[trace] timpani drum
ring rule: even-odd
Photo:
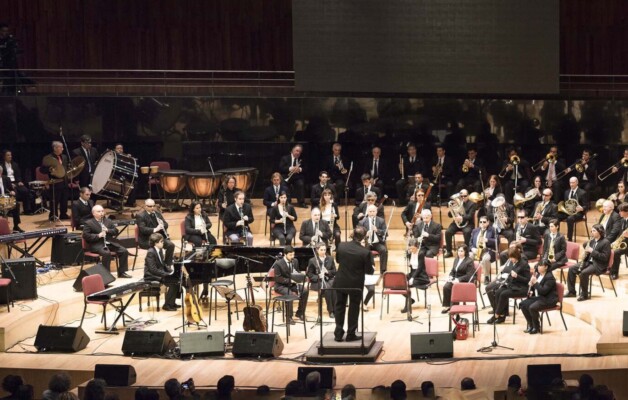
[[[220,185],[222,178],[222,173],[202,172],[189,172],[187,175],[187,184],[193,194],[199,198],[209,198],[216,192]]]
[[[126,199],[134,187],[134,181],[138,178],[137,169],[137,159],[124,154],[120,154],[108,149],[101,157],[94,171],[92,182],[92,192],[105,198],[118,201]]]
[[[0,197],[0,213],[4,214],[12,210],[16,207],[16,198],[12,196],[4,195]]]
[[[222,169],[215,172],[223,174],[223,182],[227,176],[234,176],[236,180],[236,187],[240,189],[246,193],[250,190],[258,176],[258,169],[250,167],[243,168],[234,168]]]
[[[160,184],[165,193],[175,194],[180,192],[185,187],[187,175],[190,171],[180,170],[167,170],[159,172],[159,176]]]

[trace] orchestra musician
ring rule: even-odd
[[[441,311],[444,315],[449,312],[451,305],[451,297],[452,289],[455,283],[464,282],[472,282],[472,279],[475,279],[475,275],[474,260],[469,255],[468,245],[462,244],[457,247],[457,255],[453,262],[453,265],[447,281],[443,287],[443,299],[442,306],[445,308]]]
[[[442,234],[442,226],[438,223],[432,220],[432,214],[430,210],[424,208],[421,212],[421,219],[411,228],[412,237],[417,239],[416,243],[418,247],[417,262],[419,270],[425,271],[425,257],[436,257],[438,254],[441,246]],[[416,282],[411,282],[411,286]]]
[[[95,204],[91,198],[92,190],[88,187],[81,187],[79,191],[79,198],[72,203],[72,218],[73,226],[77,229],[81,230],[86,221],[92,217],[92,209]]]
[[[315,208],[311,210],[311,218],[302,222],[300,229],[299,238],[302,242],[303,246],[312,246],[320,242],[328,243],[332,235],[329,224],[321,220],[321,212],[319,208]]]
[[[358,225],[361,220],[365,217],[367,210],[368,205],[376,205],[377,195],[373,192],[367,192],[365,199],[361,204],[354,208],[352,215],[352,222],[354,227]],[[384,207],[381,203],[377,208],[377,216],[383,218],[384,218]]]
[[[287,202],[287,197],[288,199],[287,193],[284,191],[279,194],[279,201],[271,210],[270,217],[272,234],[279,242],[281,246],[292,243],[293,240],[296,234],[296,229],[294,223],[298,218],[295,208]]]
[[[521,244],[523,253],[525,254],[526,259],[532,259],[536,258],[539,252],[539,248],[541,237],[537,228],[537,227],[529,223],[525,209],[520,209],[516,211],[518,223],[514,226],[514,237],[508,242]],[[509,255],[509,251],[505,250],[500,255],[500,261],[502,265],[505,264]]]
[[[327,248],[325,244],[321,242],[316,245],[316,256],[311,258],[308,263],[306,274],[310,284],[309,289],[318,291],[323,288],[333,288],[334,278],[336,274],[336,267],[333,258],[326,254]],[[325,303],[330,318],[335,318],[334,311],[334,307],[336,300],[335,291],[329,290],[324,292]],[[307,305],[307,296],[303,302]],[[319,291],[319,302],[321,297]]]
[[[103,266],[111,272],[110,266],[112,257],[111,252],[115,253],[118,260],[118,267],[117,274],[118,278],[132,278],[126,273],[128,270],[128,250],[115,239],[119,232],[110,219],[105,217],[105,213],[103,207],[99,205],[95,205],[92,209],[92,214],[93,218],[87,220],[84,225],[82,236],[86,243],[90,252],[98,253],[101,257]]]
[[[423,182],[417,182],[415,178],[417,173],[422,174],[424,166],[421,158],[417,157],[417,149],[415,144],[411,143],[406,147],[407,155],[403,157],[400,156],[401,160],[399,167],[400,169],[401,178],[395,183],[399,201],[401,205],[406,205],[408,201],[407,191],[408,192],[414,193],[415,189],[413,186],[418,186]]]
[[[332,154],[326,157],[326,160],[323,166],[329,174],[331,183],[335,186],[336,202],[339,202],[340,198],[344,195],[346,181],[350,166],[349,160],[342,156],[342,146],[339,142],[332,145]]]
[[[320,201],[322,194],[324,190],[329,190],[335,195],[335,189],[332,184],[329,183],[329,176],[326,170],[319,173],[319,182],[311,187],[311,198],[310,196],[312,208],[320,206]]]
[[[372,255],[370,251],[361,245],[366,235],[366,231],[363,226],[359,226],[354,229],[351,241],[341,243],[338,247],[336,254],[336,261],[339,266],[334,282],[333,289],[340,289],[336,292],[337,297],[334,309],[336,326],[334,332],[334,340],[340,342],[344,340],[349,341],[356,341],[361,339],[361,336],[357,334],[360,305],[362,301],[362,294],[356,290],[351,290],[347,291],[342,289],[357,289],[362,290],[365,282],[365,274],[374,274]],[[347,331],[346,339],[344,337],[345,332],[344,326],[347,301],[347,297],[349,299]]]
[[[295,251],[292,246],[288,245],[284,249],[284,256],[274,262],[272,267],[275,272],[275,282],[274,291],[282,295],[294,294],[299,297],[298,307],[295,316],[299,319],[304,320],[306,303],[309,294],[307,290],[304,286],[293,281],[293,274],[300,274],[298,259],[295,258]],[[293,317],[293,305],[291,301],[286,303],[287,310],[286,311],[286,323],[291,324],[295,324]]]
[[[619,205],[628,199],[626,199],[626,183],[622,181],[621,181],[617,183],[617,192],[614,193],[609,196],[609,200],[611,200],[614,202],[618,212],[619,212]]]
[[[271,185],[265,188],[263,196],[263,203],[266,207],[267,211],[267,215],[270,216],[272,208],[276,206],[278,202],[279,196],[281,192],[285,192],[288,196],[288,203],[290,202],[289,195],[289,189],[283,180],[279,172],[274,172],[271,177]]]
[[[538,174],[531,179],[532,184],[526,190],[523,194],[527,201],[523,204],[523,208],[527,210],[528,215],[534,215],[534,207],[536,203],[543,200],[542,193],[544,189],[542,179]],[[527,197],[530,196],[530,198]]]
[[[415,215],[418,211],[418,209],[425,196],[423,189],[419,189],[416,193],[416,200],[412,199],[410,200],[404,210],[401,214],[401,218],[408,231],[413,230],[412,221]],[[431,210],[431,204],[429,201],[425,201],[422,210]]]
[[[387,261],[388,253],[386,244],[387,232],[386,221],[381,217],[377,216],[378,208],[372,204],[367,207],[367,215],[359,223],[360,226],[364,227],[367,232],[366,237],[367,243],[367,247],[379,253],[380,259],[380,271],[382,274],[386,272],[387,268]]]
[[[324,190],[321,199],[320,204],[321,216],[321,220],[329,224],[330,228],[332,228],[334,238],[336,247],[340,243],[341,239],[341,230],[337,222],[340,218],[339,210],[336,202],[334,202],[333,195],[330,190]]]
[[[226,208],[223,216],[223,220],[226,230],[225,234],[232,243],[240,241],[240,239],[245,239],[248,246],[253,246],[253,235],[250,231],[249,226],[254,220],[251,205],[245,202],[245,194],[241,190],[234,193],[234,203]]]
[[[507,160],[504,161],[502,169],[499,175],[500,176],[505,195],[507,199],[513,199],[514,193],[517,192],[521,192],[529,186],[529,166],[528,162],[519,156],[517,150],[514,148],[510,148],[507,152],[508,156]],[[515,163],[512,161],[519,157],[519,161]],[[517,185],[515,188],[515,182],[516,181]]]
[[[148,198],[144,204],[144,209],[135,216],[138,232],[138,246],[143,249],[148,249],[150,235],[154,233],[159,233],[164,237],[165,259],[166,266],[173,266],[173,257],[175,248],[175,244],[171,241],[167,231],[169,225],[161,213],[156,209],[155,200]]]
[[[126,201],[125,206],[130,207],[135,207],[136,203],[136,191],[138,187],[136,184],[131,191],[129,193]],[[114,151],[118,154],[123,155],[125,155],[129,157],[133,156],[129,153],[125,153],[124,151],[124,147],[122,143],[116,143],[114,147]]]
[[[380,192],[383,196],[384,190],[384,185],[386,181],[390,178],[387,168],[388,167],[384,161],[381,157],[382,149],[378,146],[374,146],[371,150],[372,157],[367,159],[364,165],[364,173],[368,173],[372,179],[372,184],[379,189]]]
[[[556,196],[553,200],[557,203],[560,199],[558,195],[562,192],[563,184],[561,181],[556,179],[556,175],[566,168],[565,162],[558,155],[558,146],[551,146],[547,155],[540,168],[540,174],[543,176],[544,186],[552,190],[552,193]]]
[[[620,234],[617,238],[612,247],[614,254],[613,263],[610,272],[611,279],[617,280],[622,256],[628,254],[628,202],[622,202],[618,207],[621,220],[621,229]],[[621,247],[623,243],[623,248]]]
[[[561,267],[566,264],[568,260],[566,254],[567,245],[565,237],[559,231],[558,233],[560,222],[556,219],[551,219],[548,225],[548,229],[543,238],[543,250],[542,255],[540,258],[539,265],[543,264],[547,266],[549,271],[550,272]]]
[[[163,284],[166,277],[173,275],[174,271],[166,265],[163,250],[164,244],[164,240],[163,236],[157,233],[152,233],[149,238],[149,248],[145,258],[144,281],[148,282],[157,281]],[[178,284],[168,284],[165,298],[165,302],[162,308],[165,311],[175,311],[180,307],[175,303],[178,296]]]
[[[480,173],[483,169],[484,166],[482,161],[477,158],[477,149],[471,146],[467,151],[467,157],[464,161],[461,168],[461,176],[456,186],[456,192],[465,189],[477,192],[481,192]]]
[[[52,141],[52,152],[43,158],[40,170],[41,173],[49,175],[51,179],[59,179],[59,182],[49,185],[49,197],[52,203],[49,216],[49,220],[52,221],[57,217],[57,211],[59,211],[59,219],[64,220],[68,220],[71,218],[67,215],[68,203],[68,183],[64,177],[54,177],[50,174],[54,169],[61,168],[65,168],[69,163],[68,157],[63,152],[64,147],[62,143],[58,141]],[[53,161],[55,165],[44,165],[50,163],[49,159]]]
[[[556,292],[556,280],[546,264],[539,263],[537,266],[538,273],[532,276],[528,284],[530,297],[521,301],[519,306],[527,322],[527,327],[524,333],[535,334],[540,333],[540,312],[544,309],[554,307],[558,301],[558,296]],[[530,295],[535,292],[537,295]]]
[[[511,247],[508,251],[508,264],[505,265],[500,276],[500,283],[498,287],[489,291],[490,283],[486,288],[488,297],[495,314],[486,322],[489,324],[498,323],[503,323],[508,313],[509,299],[513,297],[525,297],[528,291],[528,284],[531,275],[529,266],[527,260],[522,258],[521,253],[517,247]]]
[[[33,211],[33,198],[28,187],[24,183],[20,166],[13,160],[11,150],[4,150],[3,155],[2,169],[1,176],[5,176],[9,178],[12,190],[16,192],[16,200],[22,202],[22,208],[25,215],[31,215]]]
[[[488,210],[491,208],[491,201],[495,199],[498,195],[502,194],[503,196],[503,192],[498,175],[490,175],[487,181],[484,191],[484,204],[481,208],[480,206],[478,212],[478,217],[487,215]]]
[[[485,276],[487,281],[490,280],[491,272],[491,263],[495,261],[497,250],[497,235],[493,226],[491,225],[487,216],[481,216],[478,221],[480,226],[474,229],[472,232],[470,244],[470,252],[472,257],[481,264],[486,274]]]
[[[290,188],[290,193],[296,197],[299,207],[306,208],[305,200],[304,166],[301,158],[303,147],[301,144],[297,144],[291,149],[291,153],[282,157],[280,160],[279,169],[280,173],[284,175],[284,179],[288,179],[286,183]]]
[[[451,209],[447,214],[454,219],[450,224],[445,233],[446,249],[444,256],[445,258],[452,257],[452,242],[454,234],[459,231],[462,231],[464,236],[464,242],[469,243],[472,231],[475,227],[474,218],[477,205],[468,199],[469,192],[465,189],[462,189],[459,194],[462,201],[464,212],[453,217]]]
[[[570,189],[566,190],[564,194],[564,199],[566,203],[569,200],[576,200],[578,204],[575,209],[575,214],[571,215],[559,211],[558,217],[561,222],[566,220],[568,228],[567,236],[569,241],[573,241],[573,235],[575,223],[584,219],[584,217],[589,207],[589,201],[587,192],[578,187],[579,182],[577,177],[571,177],[569,180]]]
[[[544,188],[542,194],[542,200],[536,203],[532,214],[533,224],[538,227],[540,233],[546,233],[549,226],[549,222],[553,219],[558,219],[558,214],[557,205],[552,200],[552,191],[548,188]]]
[[[604,227],[605,234],[605,238],[610,242],[614,242],[621,233],[622,222],[621,218],[618,213],[614,211],[614,203],[609,200],[604,200],[602,208],[602,213],[600,216],[598,223]]]
[[[423,174],[420,172],[415,172],[413,180],[413,184],[408,185],[405,195],[406,202],[408,201],[413,202],[411,201],[416,201],[415,195],[417,191],[421,190],[425,193],[428,187],[429,187],[429,183],[423,178]],[[426,203],[431,205],[430,199],[427,199]]]
[[[372,184],[371,175],[367,173],[361,175],[362,186],[356,189],[355,198],[355,205],[358,206],[363,203],[366,196],[370,192],[376,194],[376,199],[380,199],[382,195],[380,189],[376,187]]]
[[[82,135],[80,138],[80,146],[72,151],[73,156],[82,156],[85,160],[85,164],[78,177],[80,187],[87,187],[91,186],[91,182],[97,160],[98,160],[98,151],[92,145],[92,138],[88,135]]]
[[[602,225],[596,223],[591,229],[591,233],[592,239],[583,243],[584,257],[581,255],[578,264],[569,268],[567,280],[568,291],[563,297],[576,297],[576,292],[575,285],[577,276],[580,278],[580,296],[576,299],[579,301],[584,301],[589,299],[589,292],[588,294],[590,276],[594,274],[601,274],[607,270],[611,253],[611,244],[605,237],[605,231]]]
[[[507,202],[503,194],[498,194],[496,198],[502,198],[502,205],[498,207],[488,206],[487,218],[493,223],[493,227],[497,235],[502,235],[509,241],[513,240],[514,234],[513,227],[513,223],[515,219],[515,209],[513,205]]]
[[[508,259],[505,264],[501,264],[501,273],[499,269],[494,280],[486,284],[485,291],[493,309],[494,310],[496,304],[496,298],[495,294],[496,290],[503,286],[506,280],[509,275],[515,264]],[[512,242],[509,246],[508,250],[509,252],[514,249],[520,254],[521,259],[528,260],[522,252],[522,245],[516,242]],[[506,317],[510,314],[506,311]],[[493,310],[489,313],[494,314]]]
[[[416,238],[413,237],[409,239],[407,257],[410,268],[410,272],[408,274],[408,285],[411,287],[424,287],[430,283],[430,279],[427,273],[424,262],[421,267],[419,260],[419,246],[423,247],[422,243],[420,244]],[[406,302],[404,307],[401,311],[401,313],[408,313],[407,302]],[[416,302],[411,298],[411,303]],[[412,292],[410,290],[410,297]],[[425,254],[424,252],[423,259]]]
[[[618,182],[624,182],[624,183],[628,182],[628,167],[624,166],[626,164],[621,162],[611,167],[612,174],[614,174],[620,171],[620,175],[618,179]],[[626,148],[623,152],[622,160],[624,159],[628,159],[628,148]]]
[[[234,175],[229,175],[224,177],[224,181],[218,194],[218,199],[219,213],[221,217],[223,217],[226,209],[235,203],[235,193],[242,190],[236,187],[236,179]]]
[[[454,161],[451,157],[447,157],[444,146],[440,145],[436,147],[436,156],[433,161],[431,170],[432,174],[432,181],[438,186],[433,189],[433,199],[440,200],[437,195],[441,195],[441,199],[448,198],[448,195],[453,192],[454,187],[453,183],[453,179],[455,172]],[[445,192],[442,192],[443,188]]]
[[[217,244],[216,238],[212,235],[211,230],[212,224],[207,213],[202,210],[202,204],[197,201],[192,201],[190,207],[189,211],[185,218],[184,222],[185,234],[183,238],[188,242],[192,243],[193,247],[198,247],[202,246],[203,242],[214,245]]]
[[[0,196],[7,196],[16,197],[16,192],[12,188],[12,184],[10,180],[7,176],[2,176],[3,169],[0,165]],[[15,206],[12,210],[8,211],[8,214],[11,214],[13,219],[13,232],[24,232],[19,225],[21,221],[20,216],[20,207],[17,201]]]
[[[565,172],[569,173],[575,170],[574,174],[578,179],[583,189],[588,193],[589,193],[595,188],[597,180],[597,161],[592,158],[590,149],[584,149],[582,153],[581,159],[576,161],[579,164],[583,167],[582,173],[575,169],[567,168]]]

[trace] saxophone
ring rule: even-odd
[[[624,242],[624,236],[628,231],[628,227],[627,229],[623,231],[611,245],[612,250],[616,250],[620,249],[622,250],[626,249],[628,245]]]
[[[548,253],[548,260],[551,264],[552,263],[555,261],[555,254],[554,241],[553,239],[550,243]]]
[[[475,257],[475,261],[481,261],[486,245],[486,240],[484,236],[484,232],[480,231],[477,241],[477,248]]]

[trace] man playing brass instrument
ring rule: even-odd
[[[555,178],[557,174],[565,169],[565,164],[563,160],[558,158],[558,150],[557,146],[551,146],[548,154],[540,169],[539,173],[543,178],[545,187],[551,189],[552,193],[558,196],[562,189],[564,184]],[[559,201],[559,198],[554,198],[555,203]]]
[[[481,264],[486,275],[486,279],[490,281],[491,275],[491,263],[495,261],[496,255],[496,250],[497,236],[493,226],[490,225],[489,220],[487,216],[483,216],[479,218],[479,226],[473,230],[470,243],[471,254],[475,261],[479,261]]]
[[[537,257],[541,238],[537,228],[533,225],[528,223],[528,218],[525,209],[519,209],[517,212],[517,220],[518,222],[514,229],[515,233],[514,240],[509,243],[518,243],[522,245],[523,253],[527,259],[533,259]],[[508,256],[508,251],[503,251],[500,255],[500,260],[502,265],[506,263]]]
[[[576,297],[576,291],[575,287],[576,277],[580,276],[580,295],[577,300],[584,301],[589,299],[589,280],[591,275],[603,273],[608,267],[609,260],[611,256],[611,247],[610,243],[605,237],[605,231],[602,225],[596,223],[591,230],[592,239],[583,243],[582,247],[584,251],[581,254],[579,262],[577,265],[570,267],[567,280],[568,290],[564,297]]]
[[[561,222],[566,220],[568,228],[567,237],[569,241],[573,241],[573,235],[575,223],[584,219],[584,216],[588,210],[589,204],[588,195],[586,191],[578,187],[578,178],[572,176],[569,180],[569,189],[564,192],[564,200],[566,206],[569,201],[576,200],[578,204],[572,211],[566,207],[564,209],[570,213],[559,210],[558,217]]]
[[[452,257],[452,243],[454,234],[459,231],[462,231],[464,236],[464,242],[469,243],[474,226],[474,218],[477,205],[468,199],[468,191],[464,189],[460,191],[459,196],[461,200],[461,212],[459,212],[450,208],[448,215],[453,218],[453,220],[447,229],[445,234],[446,244],[446,251],[443,257]],[[457,201],[451,200],[450,204]],[[453,211],[456,215],[452,215]]]
[[[408,201],[407,191],[414,193],[414,187],[417,183],[415,178],[417,173],[420,174],[425,169],[421,158],[417,157],[417,152],[416,145],[410,143],[407,147],[407,156],[401,158],[400,169],[400,174],[403,169],[402,177],[395,183],[400,205],[406,205]]]
[[[552,219],[549,223],[547,232],[543,238],[543,251],[539,265],[546,265],[549,272],[561,267],[567,263],[566,250],[567,246],[565,236],[558,232],[560,222],[556,219]]]
[[[628,202],[624,202],[619,205],[620,224],[621,228],[620,233],[612,244],[612,248],[614,252],[614,258],[610,273],[611,275],[611,279],[617,279],[621,261],[624,255],[628,254]]]
[[[558,217],[558,213],[556,204],[552,200],[552,189],[547,188],[542,191],[542,200],[536,203],[532,217],[533,219],[533,224],[538,227],[541,233],[546,233],[548,229],[549,224],[552,219],[556,219]]]
[[[456,188],[457,191],[464,189],[471,190],[475,192],[481,192],[482,189],[480,181],[480,171],[483,167],[483,164],[481,160],[477,159],[477,150],[474,148],[468,148],[468,157],[465,159],[461,168],[461,177],[458,182]]]
[[[499,175],[502,181],[502,188],[504,189],[504,193],[507,199],[512,199],[515,192],[523,192],[529,185],[529,163],[524,159],[519,156],[516,149],[512,148],[507,151],[508,157],[504,162],[502,169]],[[516,181],[517,186],[515,189],[515,182]],[[512,161],[518,159],[518,161]]]

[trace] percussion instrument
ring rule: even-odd
[[[163,190],[167,193],[174,194],[178,193],[185,187],[186,183],[186,175],[190,172],[183,170],[167,170],[159,173],[160,184]]]
[[[147,166],[144,166],[140,167],[140,170],[141,174],[146,175],[149,173],[149,167]]]
[[[66,172],[66,177],[70,180],[71,180],[78,176],[82,171],[85,165],[86,161],[84,157],[80,156],[75,156],[71,161],[71,165]]]
[[[41,181],[35,180],[37,181],[32,181],[28,183],[30,189],[34,191],[39,191],[45,189],[45,187],[48,183],[48,181]]]
[[[187,175],[187,182],[188,186],[194,195],[199,198],[209,198],[216,192],[220,185],[222,178],[222,173],[200,172],[189,172]]]
[[[42,161],[43,166],[48,168],[50,176],[54,178],[64,178],[66,174],[65,167],[62,163],[59,163],[58,159],[53,156],[49,154],[44,157]]]
[[[159,167],[158,165],[154,165],[149,167],[150,171],[150,175],[156,176],[155,175],[159,172]]]
[[[259,172],[256,168],[248,167],[244,167],[242,168],[235,168],[221,169],[215,172],[223,174],[223,180],[226,179],[226,176],[234,176],[236,180],[236,187],[247,193],[251,188],[256,180]]]
[[[108,149],[101,157],[94,171],[92,182],[92,192],[106,198],[119,201],[121,198],[126,199],[134,187],[134,181],[138,178],[137,169],[137,160],[124,154],[120,154]]]
[[[6,213],[10,211],[16,207],[16,198],[12,196],[4,195],[0,197],[0,212],[2,213]]]

